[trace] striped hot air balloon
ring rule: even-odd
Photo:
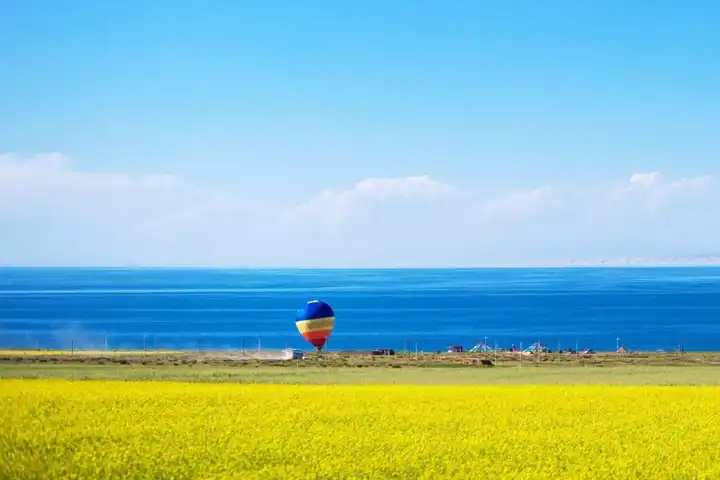
[[[334,327],[335,317],[334,311],[327,303],[317,300],[311,300],[303,308],[297,311],[296,318],[296,325],[301,335],[316,348],[319,352],[325,344]]]

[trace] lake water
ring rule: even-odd
[[[311,298],[330,302],[336,313],[336,327],[327,344],[329,350],[387,348],[433,351],[457,344],[467,347],[483,341],[505,347],[544,343],[550,348],[589,348],[614,351],[617,340],[628,349],[675,350],[680,344],[687,350],[720,350],[720,268],[536,268],[514,269],[281,270],[0,268],[0,348],[105,348],[143,348],[188,348],[192,349],[235,348],[311,348],[297,332],[294,322],[295,311]]]

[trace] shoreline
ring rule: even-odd
[[[314,367],[360,368],[367,367],[390,367],[394,368],[413,367],[425,368],[432,367],[507,367],[529,365],[554,367],[561,366],[595,366],[599,367],[624,366],[720,366],[720,351],[701,352],[638,352],[620,353],[614,352],[576,353],[559,352],[547,353],[495,352],[471,353],[447,353],[397,352],[393,355],[374,355],[369,351],[331,351],[320,354],[304,352],[302,360],[272,356],[277,350],[260,351],[260,357],[255,350],[216,350],[200,351],[178,350],[50,350],[0,349],[0,364],[29,364],[40,363],[44,364],[145,365],[203,365],[248,366],[252,367],[263,366],[300,368]]]

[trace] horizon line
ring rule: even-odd
[[[668,268],[720,268],[720,262],[715,263],[644,263],[626,264],[617,263],[559,264],[539,264],[497,265],[489,264],[485,265],[455,266],[450,265],[444,266],[255,266],[181,265],[45,265],[0,265],[0,269],[64,269],[107,270],[210,270],[229,271],[233,270],[260,271],[301,270],[307,271],[330,270],[463,270],[524,269],[577,269]]]

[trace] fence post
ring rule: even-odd
[[[524,351],[523,348],[523,342],[520,342],[520,352],[519,350],[520,358],[520,365],[522,368],[523,364]]]
[[[579,353],[579,343],[576,339],[575,348],[575,354],[577,363],[579,364],[580,360]]]

